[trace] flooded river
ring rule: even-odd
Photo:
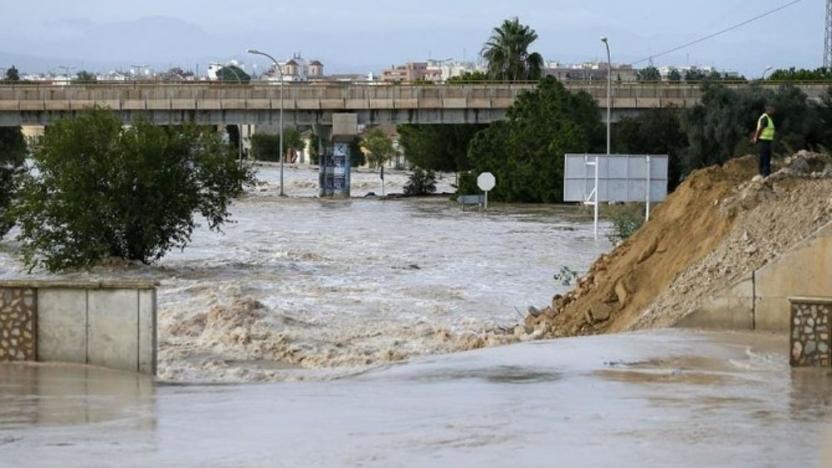
[[[313,199],[318,175],[309,169],[286,168],[285,178],[287,198],[279,198],[279,171],[273,166],[259,170],[260,185],[232,208],[234,223],[224,227],[224,235],[198,230],[186,250],[171,253],[157,265],[113,267],[71,277],[138,277],[159,279],[159,375],[164,380],[182,382],[238,382],[332,378],[420,355],[450,352],[481,346],[489,330],[519,324],[528,307],[549,304],[553,295],[565,288],[552,278],[563,266],[582,272],[609,244],[593,239],[590,221],[574,208],[497,206],[487,213],[465,211],[445,198],[385,201],[360,197],[344,202]],[[381,193],[379,175],[362,171],[353,175],[353,196],[361,197],[368,192]],[[21,267],[14,254],[14,243],[6,243],[0,251],[0,277],[19,277]],[[386,176],[387,193],[401,192],[407,176],[395,172]],[[438,183],[439,192],[450,192],[452,179],[446,177]]]
[[[48,366],[0,366],[0,466],[66,467],[71,466],[367,466],[390,467],[450,466],[457,467],[502,466],[635,466],[830,466],[821,451],[829,445],[830,395],[832,380],[827,372],[791,371],[787,363],[785,338],[765,336],[654,332],[515,345],[446,356],[422,358],[334,381],[220,386],[164,386],[134,375],[80,368]]]
[[[590,221],[571,208],[498,206],[488,213],[466,212],[445,199],[324,201],[313,199],[315,173],[293,168],[286,172],[288,198],[278,198],[277,170],[264,168],[261,185],[233,207],[234,221],[221,236],[200,229],[187,249],[172,253],[156,266],[115,265],[68,277],[135,277],[159,279],[160,379],[83,367],[52,365],[0,365],[0,467],[133,466],[454,466],[830,466],[821,449],[828,444],[832,379],[828,372],[793,371],[788,367],[785,337],[664,331],[520,344],[447,354],[491,344],[489,331],[517,324],[528,305],[544,305],[563,287],[552,278],[564,266],[582,272],[609,244],[593,240]],[[0,277],[20,277],[15,243],[0,243]],[[377,174],[356,174],[354,195],[379,190]],[[387,180],[392,191],[400,191],[405,176],[393,173]],[[451,191],[447,178],[439,189]]]

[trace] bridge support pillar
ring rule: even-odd
[[[331,145],[327,145],[326,149],[321,153],[319,171],[319,194],[321,198],[349,198],[351,189],[351,164],[350,143],[358,133],[358,115],[353,113],[335,113],[332,118],[332,127],[328,129],[330,134]]]

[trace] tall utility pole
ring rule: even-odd
[[[828,68],[832,67],[832,0],[827,0],[826,5],[826,20],[825,33],[824,56],[824,67]]]

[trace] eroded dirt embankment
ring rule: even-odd
[[[702,302],[729,287],[736,281],[782,254],[832,220],[832,158],[826,155],[801,152],[785,160],[782,169],[765,180],[755,176],[756,159],[750,156],[695,172],[655,211],[651,220],[631,238],[597,260],[575,289],[564,296],[556,296],[550,306],[526,317],[526,329],[545,337],[574,336],[671,326],[700,306]]]

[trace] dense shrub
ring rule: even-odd
[[[197,224],[193,215],[199,212],[205,219],[210,229],[217,230],[230,219],[229,207],[233,198],[241,194],[245,186],[253,182],[253,170],[237,162],[234,149],[222,141],[215,130],[192,126],[176,127],[161,127],[139,120],[130,127],[123,127],[120,121],[107,110],[96,109],[56,122],[33,147],[33,170],[23,176],[19,196],[13,209],[20,227],[25,263],[32,268],[39,264],[52,271],[90,266],[110,256],[147,263],[157,260],[172,248],[185,248]]]
[[[9,208],[14,197],[16,176],[22,169],[26,153],[26,144],[20,127],[0,127],[0,239],[4,236],[14,223]]]
[[[431,194],[436,192],[436,177],[434,171],[426,170],[416,167],[409,177],[409,182],[405,185],[404,190],[405,195],[412,196],[419,196]]]

